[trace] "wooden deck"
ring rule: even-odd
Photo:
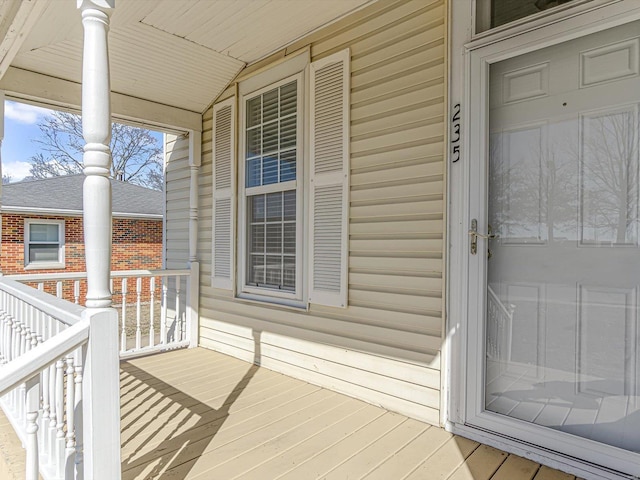
[[[524,459],[448,433],[443,430],[316,386],[207,350],[199,348],[170,352],[123,362],[121,366],[122,424],[122,459],[123,479],[238,479],[247,480],[296,479],[436,480],[571,480],[575,478]]]

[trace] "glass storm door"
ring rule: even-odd
[[[638,461],[640,450],[640,291],[639,190],[640,24],[636,22],[493,64],[490,69],[488,192],[487,223],[477,229],[497,237],[478,240],[478,255],[486,255],[486,313],[484,321],[484,386],[481,410],[504,422],[519,424],[534,435],[523,439],[537,444],[537,431],[569,443],[592,442]]]

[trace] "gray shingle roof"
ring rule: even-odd
[[[82,211],[82,187],[85,175],[70,175],[38,180],[29,180],[2,186],[2,195],[0,201],[0,208],[5,209],[18,210],[22,208],[30,210],[37,209],[45,209],[50,212],[55,210]],[[163,215],[163,192],[111,179],[113,214],[136,215]]]

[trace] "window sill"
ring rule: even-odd
[[[254,304],[267,307],[267,306],[282,307],[290,310],[301,311],[308,311],[309,307],[308,303],[300,300],[296,300],[248,293],[239,293],[236,298],[247,303]]]
[[[60,263],[56,262],[44,262],[40,263],[36,262],[32,262],[24,267],[25,270],[36,270],[59,269],[65,269],[65,264]]]

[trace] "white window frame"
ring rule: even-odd
[[[40,219],[30,218],[24,220],[24,260],[25,270],[46,269],[61,269],[65,268],[65,220]],[[58,261],[29,261],[30,246],[34,242],[30,242],[30,229],[33,224],[39,225],[46,224],[54,224],[58,226]],[[54,242],[36,242],[33,244],[43,243],[50,244]]]
[[[306,68],[292,75],[289,69],[283,69],[282,74],[286,76],[250,92],[242,94],[239,99],[240,129],[239,135],[238,178],[239,187],[238,202],[238,260],[237,291],[240,298],[268,301],[306,308],[305,261],[306,249],[304,215],[306,204],[307,191],[304,172],[307,159],[307,137],[305,120],[306,106],[305,88],[306,72]],[[255,187],[246,187],[246,103],[252,98],[291,82],[297,81],[297,111],[296,180]],[[248,217],[247,200],[249,193],[255,195],[290,190],[296,189],[296,286],[294,291],[277,290],[272,288],[247,285],[248,251],[248,230],[247,225]]]
[[[468,230],[471,218],[478,218],[480,225],[484,221],[471,212],[485,186],[479,184],[473,173],[474,167],[487,153],[489,70],[491,64],[554,45],[562,43],[640,19],[640,7],[637,2],[622,0],[595,0],[570,4],[535,15],[474,35],[475,21],[472,5],[463,0],[454,0],[452,5],[451,46],[451,75],[449,105],[449,116],[453,115],[455,104],[461,104],[461,160],[452,164],[453,156],[450,149],[448,156],[448,229],[449,245],[447,255],[447,336],[444,340],[444,422],[448,430],[554,467],[600,478],[621,478],[594,465],[607,465],[607,459],[600,444],[590,455],[593,465],[558,452],[563,448],[550,449],[515,440],[520,435],[496,432],[495,428],[480,426],[472,420],[479,417],[478,404],[471,399],[480,397],[482,386],[481,366],[470,368],[473,359],[479,364],[484,332],[482,326],[472,325],[470,319],[474,311],[482,310],[483,300],[469,296],[469,286],[484,281],[470,271]],[[475,386],[468,388],[468,379],[476,377]],[[608,447],[609,462],[616,453]],[[508,431],[509,426],[505,425],[503,431]],[[583,449],[578,456],[585,454]],[[580,440],[582,446],[587,443]]]

